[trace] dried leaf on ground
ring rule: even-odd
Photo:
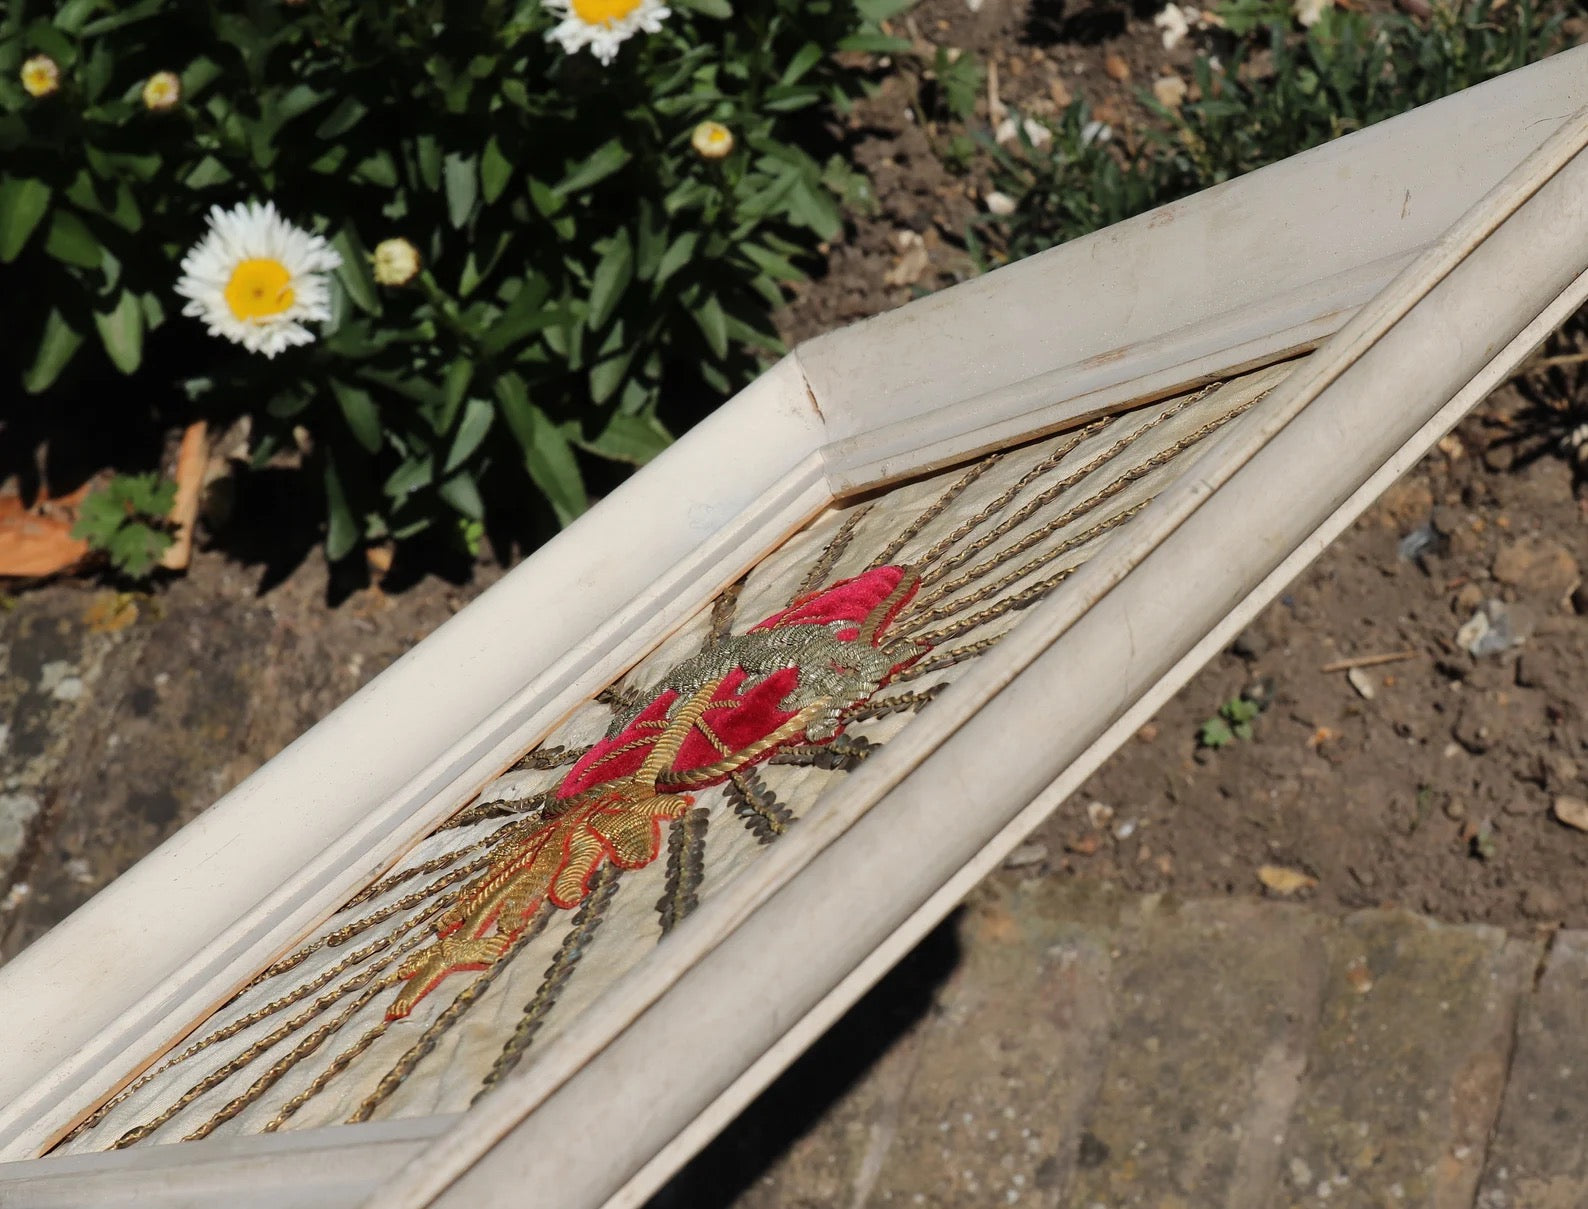
[[[25,506],[17,495],[0,494],[0,578],[42,578],[69,571],[89,554],[89,544],[70,535],[76,516],[74,504],[85,492],[81,490],[59,500],[41,501],[31,507]]]

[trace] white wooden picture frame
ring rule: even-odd
[[[1588,296],[1588,51],[1582,48],[803,346],[277,757],[0,972],[0,1206],[471,1206],[505,1204],[637,1206],[835,1019],[1319,551]],[[533,1062],[464,1114],[63,1157],[39,1157],[71,1126],[508,765],[571,708],[604,686],[831,501],[1312,349],[1267,400],[1262,422],[1234,430],[1056,595],[1042,602],[939,703],[851,776],[842,792],[667,939],[667,959],[640,966]],[[931,842],[908,863],[885,860],[889,829],[905,819]],[[864,911],[839,892],[870,868]],[[624,1079],[644,1068],[643,1096]]]

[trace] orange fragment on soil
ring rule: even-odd
[[[1306,742],[1307,749],[1315,751],[1325,743],[1337,738],[1337,732],[1326,726],[1320,726],[1313,733]]]

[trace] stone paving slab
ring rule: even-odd
[[[1489,1150],[1477,1209],[1581,1209],[1588,1204],[1588,933],[1572,932],[1558,934],[1536,991],[1524,1005],[1497,1133]]]
[[[1327,943],[1329,971],[1318,1033],[1284,1147],[1289,1196],[1274,1203],[1302,1207],[1471,1209],[1488,1136],[1498,1114],[1518,1006],[1536,968],[1542,945],[1509,940],[1498,928],[1445,926],[1402,912],[1369,911],[1349,916],[1333,929]]]
[[[1105,1076],[1081,1142],[1090,1160],[1081,1165],[1061,1205],[1165,1209],[1217,1204],[1236,1209],[1267,1209],[1279,1164],[1279,1149],[1316,1024],[1325,970],[1320,921],[1299,910],[1236,900],[1205,902],[1176,907],[1149,898],[1115,937],[1114,1003]]]
[[[956,930],[962,954],[949,975],[935,987],[930,1009],[894,1042],[880,1059],[735,1203],[742,1209],[877,1205],[956,1209],[964,1205],[1053,1204],[1079,1161],[1084,1112],[1096,1092],[1108,1043],[1110,953],[1107,946],[1122,896],[1076,897],[1070,914],[1032,908],[1022,901],[980,897],[964,911]],[[691,1181],[658,1200],[671,1207],[724,1202],[715,1194],[722,1167],[721,1147],[697,1160]]]
[[[915,1205],[944,1209],[971,1204],[1049,1203],[1087,1156],[1083,1125],[1103,1072],[1111,1010],[1109,988],[1110,955],[1098,937],[1080,929],[1053,928],[1049,920],[989,902],[966,918],[967,959],[940,999],[941,1010],[917,1041],[913,1077],[890,1108],[890,1136],[874,1136],[854,1180],[852,1204]],[[1030,995],[1015,997],[1004,992],[1013,977],[1029,979]]]
[[[752,1111],[764,1134],[798,1110],[810,1126],[768,1164],[764,1151],[747,1188],[722,1185],[720,1156],[744,1140],[736,1125],[655,1206],[767,1208],[1036,1205],[1049,1209],[1588,1209],[1588,934],[1559,934],[1534,991],[1544,946],[1488,927],[1443,925],[1402,911],[1367,911],[1340,918],[1274,902],[1231,899],[1180,902],[1074,881],[1004,876],[981,885],[956,924],[961,956],[924,992],[930,1004],[894,1035],[870,1037],[880,1057],[827,1102],[796,1108],[775,1088]]]

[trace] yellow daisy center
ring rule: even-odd
[[[586,24],[595,25],[606,25],[623,19],[641,6],[643,0],[571,0],[571,8],[575,15]]]
[[[290,286],[291,274],[281,262],[268,258],[249,258],[237,264],[224,290],[224,298],[234,317],[244,322],[270,318],[282,313],[293,305],[294,293]]]

